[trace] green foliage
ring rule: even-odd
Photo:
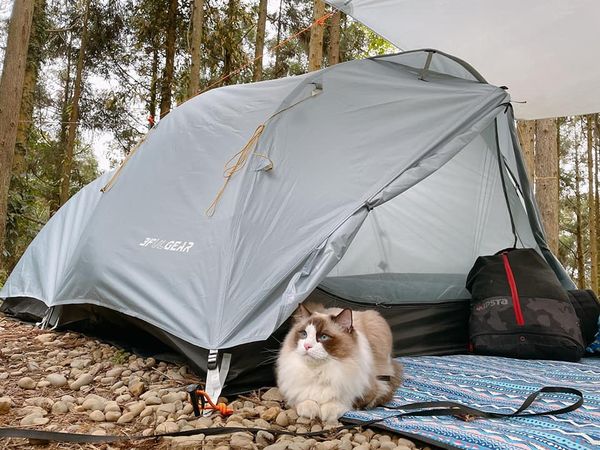
[[[130,353],[122,349],[118,349],[114,354],[111,359],[112,363],[116,365],[121,365],[126,364],[129,360]]]

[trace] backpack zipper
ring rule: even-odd
[[[507,280],[510,288],[514,311],[517,325],[521,326],[525,325],[525,324],[521,308],[520,299],[518,293],[517,288],[511,267],[509,261],[507,252],[503,252],[502,257],[506,274]]]

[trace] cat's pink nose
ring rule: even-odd
[[[312,349],[312,345],[308,343],[305,342],[304,345],[305,350],[307,350],[308,351],[311,347]]]

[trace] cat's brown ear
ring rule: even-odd
[[[311,316],[312,312],[305,306],[303,304],[299,304],[298,308],[296,310],[293,315],[294,319],[298,321],[301,320],[305,319]]]
[[[345,307],[338,315],[333,318],[333,321],[346,331],[351,333],[352,329],[353,325],[352,310]]]

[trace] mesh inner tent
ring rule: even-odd
[[[410,302],[428,302],[467,299],[471,296],[465,288],[466,277],[476,258],[512,246],[514,242],[509,213],[504,195],[498,162],[494,123],[444,166],[426,179],[384,204],[372,210],[345,255],[320,286],[324,290],[342,298],[368,303],[396,304]],[[537,248],[537,244],[529,226],[523,204],[518,200],[517,187],[509,181],[507,167],[503,166],[505,183],[518,238],[518,246]],[[503,154],[503,164],[509,164]]]

